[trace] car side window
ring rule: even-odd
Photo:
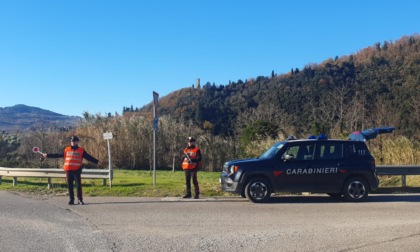
[[[357,155],[357,152],[354,144],[353,143],[349,143],[347,144],[346,145],[346,153],[348,157],[352,157]]]
[[[312,160],[314,155],[315,145],[316,144],[310,143],[306,143],[299,146],[299,147],[297,159],[300,160]]]
[[[288,147],[285,153],[285,154],[292,155],[294,160],[302,161],[303,160],[312,160],[313,158],[315,146],[315,144],[309,143],[303,143],[305,144],[293,145]]]
[[[318,159],[325,160],[336,159],[341,158],[343,154],[342,149],[342,143],[336,142],[326,142],[324,143],[318,143],[317,145],[317,149],[316,158]]]
[[[283,159],[285,155],[287,155],[292,156],[294,160],[296,159],[299,148],[299,146],[288,146],[283,156]]]

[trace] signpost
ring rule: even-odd
[[[158,120],[157,111],[159,95],[157,92],[153,91],[154,109],[153,118],[154,116],[153,125],[154,129],[153,140],[153,185],[155,188],[156,184],[156,133],[158,129]]]
[[[105,132],[107,133],[103,133],[103,137],[106,141],[107,140],[108,153],[109,159],[109,179],[110,187],[112,187],[113,172],[112,167],[111,151],[110,144],[109,140],[113,138],[113,136],[111,132]]]

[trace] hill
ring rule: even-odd
[[[33,128],[54,128],[58,130],[61,128],[67,128],[76,126],[80,118],[79,117],[63,115],[46,110],[21,104],[10,107],[0,108],[0,130],[4,131],[27,130]]]
[[[246,80],[230,81],[227,85],[207,83],[199,88],[185,88],[174,92],[160,99],[158,111],[159,116],[168,115],[180,121],[193,123],[204,130],[223,136],[241,136],[244,132],[261,130],[262,134],[280,133],[304,135],[310,132],[314,134],[325,133],[331,136],[344,136],[353,131],[386,125],[396,126],[401,134],[420,140],[420,35],[403,36],[397,41],[387,41],[362,49],[358,53],[328,59],[318,64],[309,64],[301,68],[292,68],[289,73],[278,75],[272,71],[270,76],[260,76]],[[151,113],[153,105],[149,104],[139,110],[139,113]]]

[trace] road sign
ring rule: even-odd
[[[112,132],[105,132],[107,133],[103,133],[103,137],[106,141],[107,139],[108,152],[109,162],[108,160],[109,166],[109,177],[110,187],[112,187],[113,173],[112,166],[111,149],[110,142],[109,140],[113,138]]]
[[[114,138],[113,137],[112,132],[106,132],[108,133],[103,133],[103,138],[106,140]]]
[[[154,115],[152,116],[157,116],[157,110],[158,104],[159,94],[157,92],[153,91],[154,108]]]

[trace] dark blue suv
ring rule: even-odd
[[[365,200],[370,192],[377,189],[379,183],[376,173],[375,160],[369,151],[364,141],[356,140],[337,140],[327,139],[324,135],[313,139],[294,139],[276,143],[258,158],[230,161],[225,163],[220,179],[222,191],[237,193],[255,203],[260,203],[268,201],[272,193],[279,192],[301,192],[326,193],[332,197],[337,198],[342,196],[349,201],[356,202]]]

